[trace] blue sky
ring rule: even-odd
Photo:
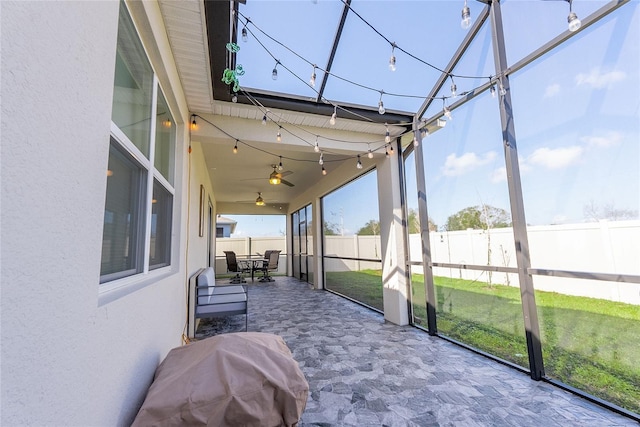
[[[237,223],[235,231],[230,237],[265,237],[284,236],[286,231],[286,219],[285,215],[224,215],[224,217],[235,220]]]
[[[640,16],[638,1],[633,1],[597,24],[574,36],[571,40],[510,77],[511,94],[527,222],[534,225],[585,222],[584,206],[590,203],[635,211],[640,210],[640,59],[637,43],[640,38]],[[509,210],[498,101],[486,93],[453,112],[453,119],[442,129],[424,141],[429,209],[430,215],[438,225],[444,225],[448,216],[466,207],[484,203]],[[443,68],[465,34],[459,24],[461,1],[390,2],[354,0],[352,6],[379,31],[405,49]],[[359,20],[349,17],[332,72],[346,78],[387,92],[426,95],[437,73],[396,50],[397,70],[391,73],[387,66],[390,46]],[[342,8],[339,1],[304,1],[249,2],[240,9],[260,28],[318,64],[326,63],[327,41],[334,35],[335,14]],[[565,30],[569,4],[563,1],[507,1],[502,6],[508,62],[512,64]],[[251,36],[248,43],[239,42],[241,49],[238,59],[248,73],[240,79],[243,85],[312,96],[311,89],[282,68],[277,81],[270,79],[274,61]],[[352,196],[363,192],[355,188],[342,195],[338,193],[327,199],[330,223],[340,215],[348,232],[354,232],[370,219],[377,219],[377,209],[362,209],[363,202]],[[486,24],[453,73],[464,75],[483,76],[494,74],[491,38]],[[326,97],[336,102],[345,101],[375,106],[380,95],[335,79],[327,85]],[[309,65],[293,57],[280,47],[271,44],[274,54],[306,82],[311,71]],[[384,96],[386,108],[414,112],[423,103],[421,99]],[[574,1],[574,11],[582,18],[603,6],[607,1]],[[487,81],[479,79],[457,79],[458,92],[467,90]],[[442,101],[437,99],[427,111],[426,117],[441,114]],[[287,12],[306,11],[307,20],[286,20]],[[409,178],[409,207],[415,207],[415,183]],[[484,5],[470,0],[472,16],[476,17]],[[420,16],[419,22],[407,17],[407,7],[411,8],[410,16]],[[447,83],[438,96],[450,94]]]

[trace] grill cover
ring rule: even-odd
[[[309,389],[307,381],[283,339],[276,335],[252,332],[242,332],[217,336],[172,349],[157,369],[145,400],[133,423],[134,427],[161,425],[226,426],[296,426],[305,408]]]

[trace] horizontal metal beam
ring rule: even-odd
[[[473,265],[463,264],[441,263],[436,263],[438,262],[429,264],[433,267],[451,268],[471,270],[486,271],[502,272],[507,273],[518,273],[518,269],[514,267],[505,267],[485,265]]]
[[[469,30],[467,34],[452,57],[450,61],[444,69],[444,71],[435,83],[423,104],[417,111],[416,116],[420,120],[434,99],[438,92],[447,80],[449,76],[466,51],[488,17],[489,15],[490,6],[486,6],[481,12],[477,20]]]
[[[610,2],[587,17],[581,20],[581,26],[579,30],[575,32],[565,31],[553,39],[543,45],[507,69],[505,75],[511,74],[525,67],[537,59],[566,41],[574,35],[582,31],[597,22],[623,5],[629,2],[631,0],[618,0]]]
[[[527,269],[528,274],[533,275],[558,277],[579,279],[583,279],[614,282],[635,283],[640,283],[640,276],[636,275],[623,274],[607,273],[581,272],[562,270],[540,269],[534,268]]]
[[[269,94],[247,90],[246,92],[251,96],[252,100],[249,100],[243,93],[238,93],[237,98],[237,103],[242,104],[253,105],[252,101],[256,101],[267,108],[288,110],[312,114],[322,115],[330,117],[334,111],[333,105],[291,97],[284,97],[280,94]],[[388,111],[382,115],[378,113],[377,109],[370,110],[354,106],[347,106],[341,103],[342,108],[339,112],[341,118],[354,120],[369,121],[382,124],[387,123],[391,125],[409,123],[413,118],[412,114],[399,113]]]
[[[323,258],[333,259],[348,260],[358,261],[371,262],[382,262],[382,260],[380,259],[370,259],[362,258],[344,257],[336,256],[324,255]]]
[[[527,268],[527,274],[532,275],[568,278],[593,280],[626,283],[640,283],[640,275],[610,273],[584,272],[563,270],[532,268]],[[443,263],[434,262],[429,264],[432,267],[449,268],[484,271],[490,271],[506,273],[518,273],[518,269],[514,267],[506,267],[496,266]],[[415,266],[421,266],[424,264],[419,261],[411,261],[407,264]]]

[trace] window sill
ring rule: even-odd
[[[139,274],[99,285],[98,308],[128,295],[141,289],[173,275],[177,272],[177,268],[168,265],[167,267],[159,268],[144,274]]]

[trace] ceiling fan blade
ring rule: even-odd
[[[288,181],[281,179],[281,183],[286,185],[290,187],[294,187],[294,184]]]
[[[248,181],[259,180],[263,180],[266,178],[262,177],[258,177],[260,178],[248,178],[235,180],[238,182]]]
[[[281,175],[279,176],[283,177],[293,174],[293,171],[285,171],[279,174]]]

